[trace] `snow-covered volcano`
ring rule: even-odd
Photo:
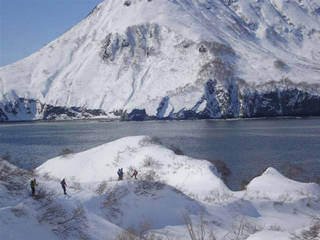
[[[316,0],[263,0],[257,1],[235,0],[105,0],[92,11],[84,20],[57,39],[27,58],[10,65],[0,68],[0,120],[19,119],[19,113],[24,112],[20,117],[29,119],[46,118],[46,109],[43,105],[53,107],[80,107],[84,109],[100,109],[110,116],[116,115],[131,119],[139,118],[144,119],[146,115],[157,118],[207,118],[297,115],[320,115],[320,2]],[[57,111],[56,115],[64,114],[64,111]]]

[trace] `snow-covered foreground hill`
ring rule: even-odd
[[[207,118],[277,116],[288,115],[320,115],[320,53],[319,49],[320,33],[320,2],[316,0],[264,0],[258,1],[236,0],[105,0],[85,19],[60,37],[27,58],[4,67],[0,68],[0,120],[5,121],[11,120],[42,119],[47,116],[47,111],[39,106],[44,105],[56,106],[55,114],[51,113],[50,118],[59,118],[63,113],[65,118],[75,118],[59,108],[69,107],[77,107],[103,110],[109,118],[121,116],[125,119],[168,118]],[[30,111],[30,105],[36,101],[38,105]],[[92,116],[78,114],[79,119]]]
[[[253,179],[244,191],[234,192],[229,190],[220,178],[216,169],[211,163],[176,154],[158,143],[155,139],[145,136],[123,138],[97,147],[84,152],[62,156],[49,160],[31,173],[17,168],[4,161],[0,161],[0,239],[12,240],[59,239],[184,239],[191,239],[187,229],[195,232],[196,236],[201,233],[206,234],[204,238],[197,237],[192,239],[257,239],[262,240],[279,239],[320,239],[320,186],[313,183],[301,183],[286,178],[270,167],[260,176]],[[29,188],[29,181],[34,175],[37,179],[36,196],[31,198]],[[68,195],[64,196],[60,183],[61,178],[66,178]],[[124,180],[118,182],[117,171],[120,167],[125,171]],[[139,173],[136,179],[130,177],[133,169],[137,169]],[[129,233],[136,233],[135,237]]]

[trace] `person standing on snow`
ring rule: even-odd
[[[118,180],[121,180],[121,172],[119,168],[117,172],[118,176]]]
[[[134,169],[133,173],[131,177],[132,178],[134,176],[136,180],[138,178],[136,177],[138,173],[138,171]]]
[[[30,185],[32,193],[32,196],[35,196],[35,186],[37,186],[37,183],[35,178],[30,181]]]
[[[117,173],[119,178],[118,179],[118,180],[122,180],[123,178],[123,168],[118,169],[118,172]]]
[[[121,180],[123,180],[123,174],[124,176],[123,168],[120,169],[121,176]]]
[[[66,193],[66,189],[67,183],[66,185],[65,177],[60,183],[63,189],[64,193],[64,195],[68,194]]]

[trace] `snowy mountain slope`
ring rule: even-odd
[[[13,102],[18,98],[35,99],[46,104],[69,107],[74,106],[92,109],[101,109],[107,112],[124,111],[130,112],[135,109],[145,109],[145,115],[161,118],[182,118],[195,117],[206,118],[293,115],[319,115],[320,53],[318,46],[320,38],[320,3],[315,0],[299,0],[287,1],[267,0],[252,2],[243,0],[233,1],[211,0],[133,0],[127,1],[105,0],[85,19],[63,35],[32,55],[16,63],[0,68],[0,93],[2,104]],[[2,115],[8,113],[2,108]],[[129,114],[128,119],[135,118]]]
[[[270,168],[250,182],[245,191],[231,192],[222,182],[213,165],[203,160],[198,160],[175,154],[157,143],[152,138],[144,136],[121,138],[120,139],[83,152],[59,157],[49,160],[37,169],[37,194],[35,198],[30,197],[28,183],[33,174],[17,168],[0,160],[0,239],[20,239],[23,233],[24,239],[120,239],[118,234],[123,233],[124,229],[130,228],[150,239],[152,234],[160,239],[189,239],[183,216],[187,213],[197,230],[202,218],[206,237],[212,231],[217,239],[290,239],[294,234],[299,235],[319,221],[320,204],[319,206],[320,188],[317,184],[295,182],[284,177],[274,169]],[[62,177],[66,178],[68,196],[64,196],[59,183]],[[116,172],[119,167],[124,167],[125,177],[123,181],[117,181]],[[132,168],[137,168],[139,172],[136,180],[130,177]]]

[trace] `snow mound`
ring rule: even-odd
[[[117,180],[117,172],[119,168],[123,168],[125,172],[125,178],[130,180],[133,169],[138,170],[139,179],[159,181],[174,187],[187,194],[191,193],[200,196],[208,196],[210,192],[223,189],[229,191],[219,176],[215,167],[207,161],[193,159],[186,156],[177,155],[172,151],[157,143],[151,138],[147,136],[136,136],[123,138],[94,148],[83,152],[55,158],[47,161],[37,169],[40,174],[48,173],[52,176],[60,179],[64,178],[82,183],[98,183],[105,180]]]
[[[280,200],[283,198],[297,199],[307,197],[305,196],[314,197],[320,197],[320,189],[318,184],[312,183],[303,183],[292,180],[287,178],[280,173],[274,168],[267,168],[261,176],[255,178],[249,183],[247,187],[247,191],[250,195],[254,195],[258,196],[262,193],[263,197],[268,197],[274,200]]]
[[[194,215],[198,215],[201,209],[201,205],[196,201],[174,188],[164,184],[144,181],[135,181],[130,183],[110,184],[109,189],[109,194],[105,197],[101,199],[102,210],[101,210],[109,221],[125,229],[133,228],[139,231],[143,224],[147,224],[153,227],[151,229],[162,229],[167,226],[183,225],[183,214],[187,213]]]

